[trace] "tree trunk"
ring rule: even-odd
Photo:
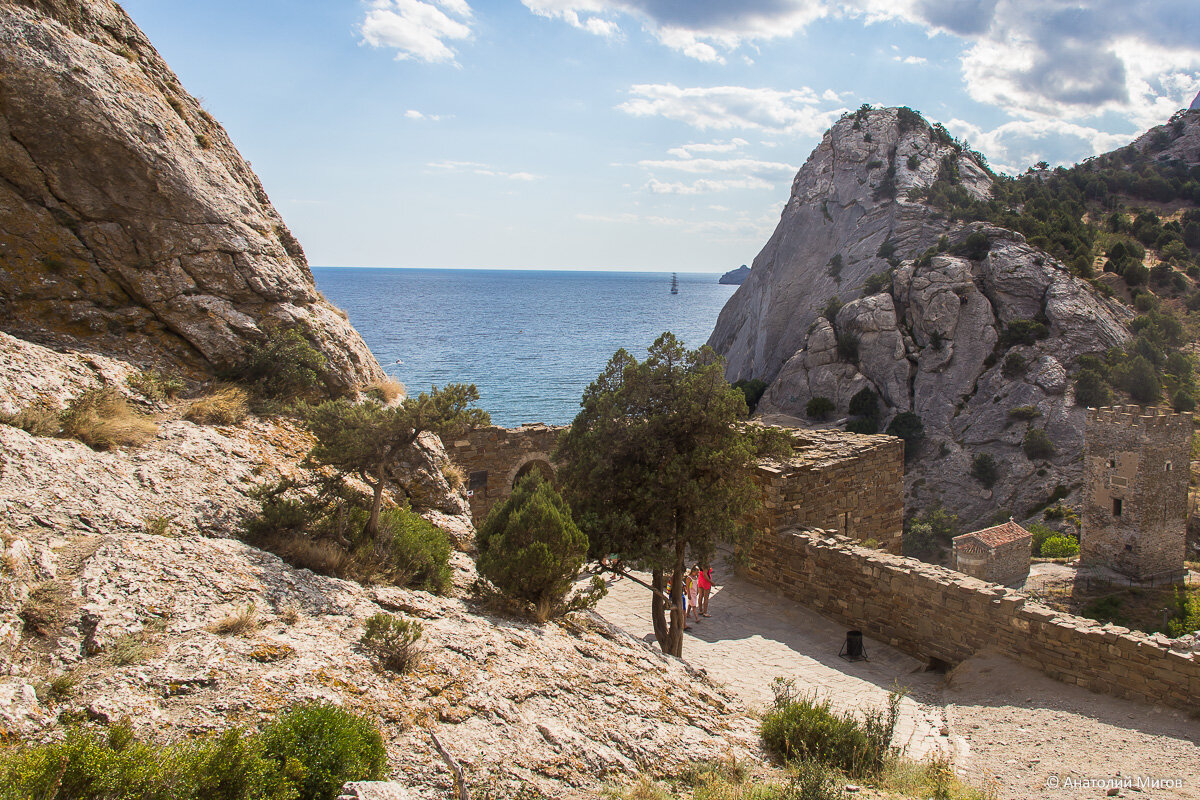
[[[652,574],[652,585],[654,590],[652,594],[652,617],[655,639],[664,652],[668,652],[668,627],[665,615],[667,605],[663,598],[665,587],[664,575],[662,569],[653,569]]]
[[[674,569],[672,578],[671,605],[671,623],[667,637],[667,646],[663,648],[665,653],[678,657],[682,657],[683,630],[685,623],[683,604],[684,591],[683,582],[685,567],[686,544],[677,538]]]
[[[376,538],[378,531],[378,522],[382,505],[383,493],[385,482],[384,476],[386,464],[380,463],[376,476],[376,481],[373,485],[374,493],[369,516],[364,530],[367,536],[372,539]]]

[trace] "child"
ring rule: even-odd
[[[699,613],[705,617],[709,617],[708,608],[710,595],[712,587],[712,567],[706,564],[702,570],[697,565],[698,578],[697,582],[699,591],[698,601]]]
[[[698,566],[694,566],[690,572],[686,575],[685,590],[686,597],[685,616],[685,622],[689,613],[696,623],[700,620],[700,614],[698,600],[698,581],[700,573]]]

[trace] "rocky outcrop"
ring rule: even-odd
[[[1078,355],[1101,352],[1128,341],[1129,309],[1102,297],[1053,258],[1026,243],[1021,234],[982,224],[952,224],[907,191],[929,185],[941,171],[956,167],[963,187],[978,198],[988,195],[991,179],[967,151],[960,152],[926,125],[903,124],[897,110],[882,110],[838,121],[799,172],[779,226],[756,261],[749,279],[727,303],[709,343],[727,357],[729,379],[760,377],[770,383],[758,409],[802,416],[810,398],[828,397],[844,418],[851,398],[865,387],[877,393],[885,410],[883,425],[901,411],[918,415],[926,436],[906,467],[906,504],[910,512],[941,501],[967,524],[984,522],[1001,510],[1023,517],[1061,486],[1073,491],[1078,485],[1085,412],[1075,405],[1068,373]],[[1029,428],[1043,428],[1058,449],[1054,456],[1030,460],[1021,445]],[[1002,466],[995,485],[987,489],[969,475],[973,458],[986,452]],[[1027,343],[998,345],[1014,323],[1044,326]],[[879,189],[889,164],[895,165],[895,197]],[[971,235],[988,240],[986,248],[967,247]]]
[[[1192,166],[1200,164],[1200,110],[1194,102],[1191,108],[1174,116],[1167,124],[1153,127],[1133,141],[1132,146],[1140,152],[1149,154],[1159,161],[1178,159]]]
[[[726,285],[741,285],[749,275],[750,269],[747,265],[742,265],[738,268],[724,273],[719,279],[719,284]]]
[[[590,615],[538,626],[489,615],[467,600],[389,587],[368,587],[291,568],[273,556],[230,539],[115,533],[78,540],[6,535],[2,555],[17,568],[0,575],[0,598],[27,596],[32,584],[57,586],[58,622],[42,637],[26,632],[12,651],[0,687],[0,727],[9,738],[51,736],[53,721],[60,717],[107,723],[129,716],[142,736],[176,740],[236,725],[254,725],[293,703],[322,699],[368,715],[379,725],[389,752],[390,772],[417,797],[448,797],[452,778],[430,741],[429,728],[464,767],[474,793],[505,797],[535,790],[545,797],[596,797],[603,779],[650,769],[664,775],[688,762],[724,758],[758,760],[757,722],[736,699],[677,660]],[[416,671],[402,676],[379,669],[359,645],[365,618],[382,611],[423,624],[423,656]],[[239,635],[219,635],[214,624],[236,613],[252,614],[252,623]],[[75,682],[65,695],[35,691],[50,676],[69,672]],[[472,561],[459,555],[456,584],[465,585],[474,577]],[[14,620],[14,604],[0,602],[0,618]],[[46,564],[26,564],[25,553],[46,554]],[[127,654],[118,661],[112,654],[123,645]]]
[[[302,249],[272,206],[262,186],[221,127],[185,89],[126,13],[111,0],[11,0],[0,3],[0,282],[0,327],[28,338],[84,346],[101,353],[118,353],[141,364],[171,364],[203,374],[236,363],[270,323],[303,326],[328,359],[330,388],[345,389],[383,377],[379,366],[347,319],[317,292]]]

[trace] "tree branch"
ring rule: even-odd
[[[443,746],[431,728],[428,732],[439,755],[453,773],[458,800],[470,800],[469,794],[463,769],[448,751]]]

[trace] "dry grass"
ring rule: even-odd
[[[293,536],[275,535],[255,545],[274,554],[292,566],[308,569],[318,574],[340,577],[344,575],[350,557],[344,549],[327,540],[314,540],[301,535]]]
[[[296,624],[300,618],[300,610],[298,605],[293,601],[289,601],[279,608],[278,615],[280,620],[286,625],[291,626]]]
[[[208,630],[219,635],[240,635],[252,632],[258,629],[261,625],[254,603],[250,602],[247,606],[236,611],[209,626]]]
[[[66,587],[53,581],[40,584],[33,589],[19,611],[19,615],[24,622],[24,631],[45,637],[49,635],[62,621],[68,596]]]
[[[124,666],[145,663],[154,653],[154,649],[142,634],[129,634],[116,639],[110,647],[110,661],[117,666]]]
[[[138,446],[155,437],[159,428],[152,419],[131,409],[125,397],[114,388],[90,389],[76,397],[61,415],[61,436],[76,439],[98,450],[112,449],[121,446]]]
[[[226,385],[217,387],[211,393],[192,401],[184,415],[185,419],[200,424],[231,425],[240,423],[249,413],[249,394],[238,386]]]
[[[58,700],[63,700],[69,698],[73,693],[79,681],[78,676],[71,672],[63,672],[49,678],[46,684],[46,689],[51,699]]]
[[[462,469],[458,466],[454,464],[448,464],[442,468],[442,473],[451,487],[457,491],[462,489],[465,485],[466,478]]]
[[[149,369],[131,375],[126,378],[126,385],[150,400],[160,402],[177,397],[186,387],[186,383],[180,376],[157,370]]]
[[[46,401],[38,401],[12,414],[0,413],[0,423],[23,429],[31,435],[49,437],[57,435],[60,429],[60,419],[61,411]]]
[[[391,403],[406,396],[407,390],[404,384],[393,379],[376,380],[362,388],[363,393],[370,397],[386,404]]]

